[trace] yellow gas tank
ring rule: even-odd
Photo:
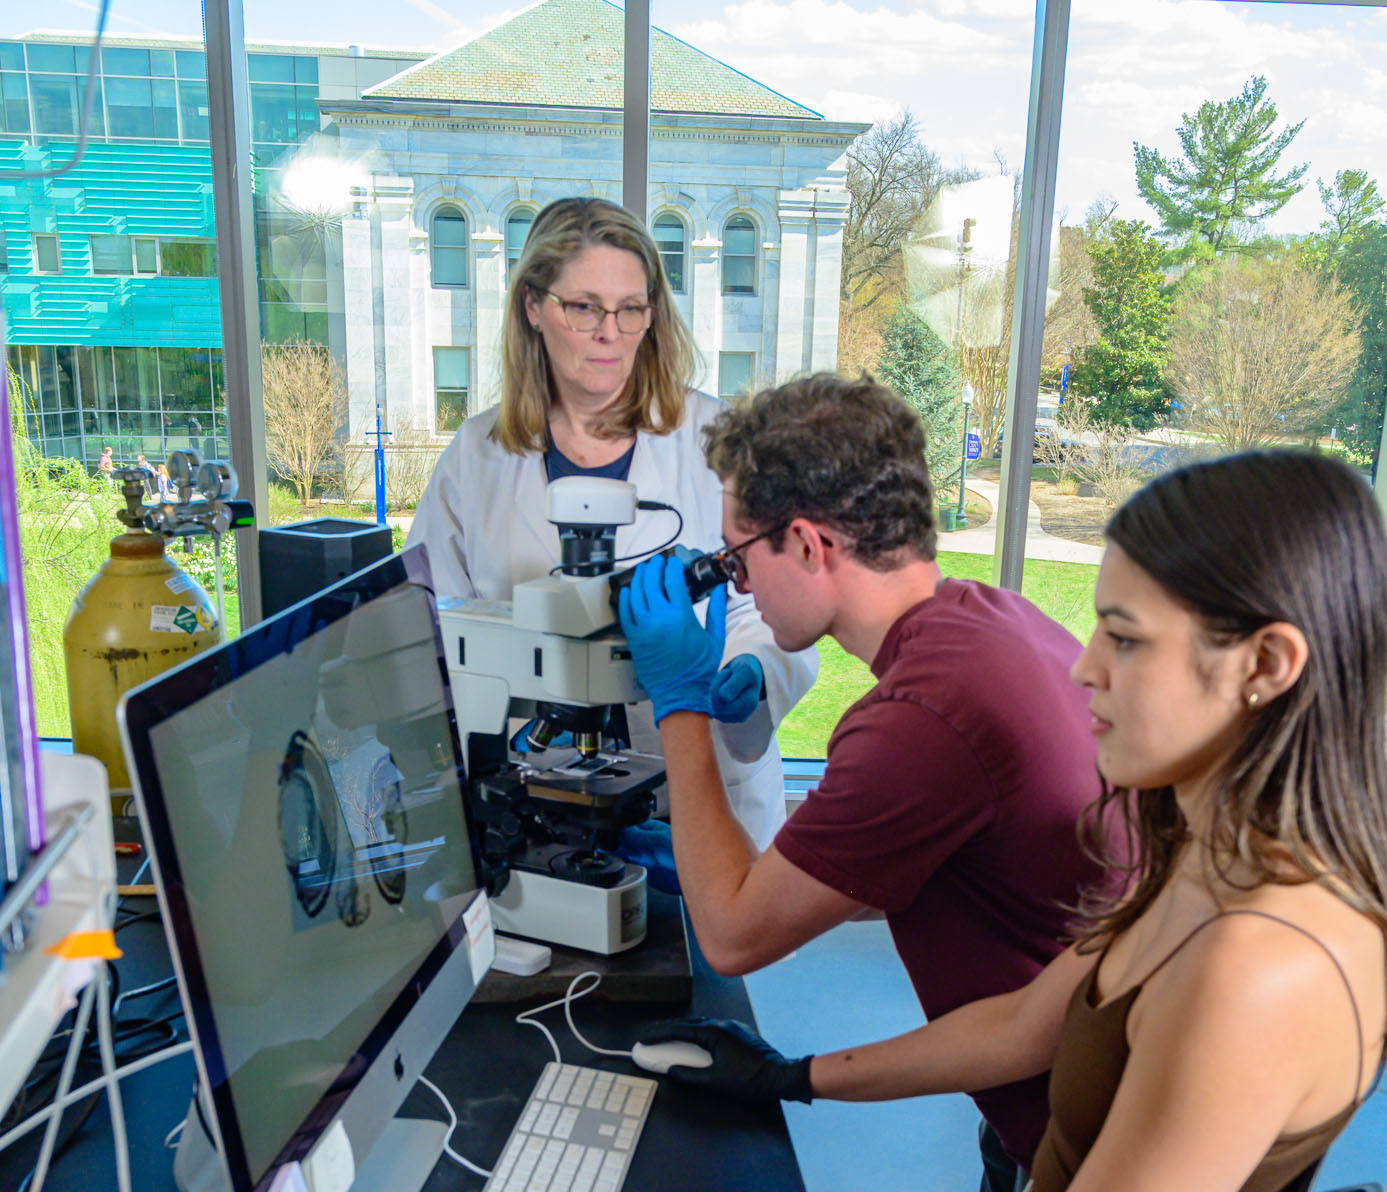
[[[151,533],[136,532],[119,535],[111,541],[110,557],[77,595],[64,629],[64,648],[74,751],[99,758],[106,766],[113,798],[131,785],[113,714],[120,694],[222,640],[213,604],[204,590],[165,555],[164,539]]]

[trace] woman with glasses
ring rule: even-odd
[[[617,531],[617,557],[645,555],[672,540],[705,552],[720,548],[721,486],[701,454],[701,431],[722,403],[690,388],[697,353],[678,316],[657,248],[647,230],[623,208],[601,199],[556,200],[537,215],[513,272],[503,318],[500,404],[468,418],[444,453],[418,507],[409,540],[428,544],[438,594],[510,600],[514,584],[547,575],[561,560],[557,530],[546,518],[546,485],[562,476],[585,475],[628,480],[641,501],[661,501],[679,512],[648,511]],[[814,680],[817,663],[813,650],[790,656],[776,648],[749,595],[729,600],[725,660],[714,707],[720,767],[739,819],[760,848],[767,846],[785,817],[780,761],[773,729]],[[627,712],[633,748],[658,754],[660,741],[647,703]]]

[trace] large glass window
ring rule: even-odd
[[[105,79],[105,91],[109,136],[149,139],[154,136],[155,125],[149,78],[109,78]]]
[[[744,216],[734,216],[725,224],[723,242],[723,293],[728,294],[754,294],[756,290],[756,229],[750,219]]]
[[[216,252],[215,243],[210,241],[164,239],[159,242],[159,272],[165,276],[188,277],[216,277]]]
[[[685,271],[686,236],[683,221],[676,215],[665,213],[657,217],[654,223],[654,236],[671,289],[676,293],[683,294],[686,288]]]
[[[436,286],[465,286],[467,282],[467,222],[461,211],[452,205],[439,208],[433,219],[431,240],[432,254],[432,283]]]
[[[10,133],[27,134],[30,130],[29,101],[25,75],[17,72],[0,72],[0,128]]]
[[[208,126],[209,114],[207,85],[204,78],[192,79],[180,78],[178,85],[178,102],[182,136],[184,140],[207,140],[209,136]]]
[[[469,353],[467,348],[434,348],[435,390],[434,429],[437,434],[450,433],[458,429],[468,415],[469,371]]]
[[[128,235],[92,235],[90,241],[92,272],[98,274],[128,274],[132,272],[131,240]]]

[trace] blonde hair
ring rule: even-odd
[[[552,396],[550,368],[542,337],[531,328],[524,302],[529,289],[548,290],[566,264],[579,252],[594,245],[606,245],[634,253],[644,264],[653,319],[637,350],[632,371],[619,397],[592,428],[601,437],[624,438],[642,430],[667,435],[681,424],[696,359],[693,341],[679,318],[657,248],[646,229],[624,208],[600,198],[564,198],[547,205],[533,222],[511,279],[503,325],[503,374],[499,416],[491,435],[509,452],[543,451],[548,445],[548,419]]]

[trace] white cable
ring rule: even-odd
[[[192,1050],[192,1041],[185,1041],[124,1065],[109,1076],[104,1075],[91,1081],[32,1115],[0,1137],[0,1152],[70,1105],[103,1088],[111,1081],[117,1081],[153,1065]]]
[[[163,1141],[163,1145],[165,1149],[172,1149],[176,1146],[176,1142],[187,1124],[187,1119],[183,1118],[173,1128],[165,1137]]]
[[[62,1111],[70,1102],[67,1096],[96,992],[95,986],[105,979],[103,973],[89,983],[82,995],[75,1020],[71,1039],[64,1060],[53,1104],[45,1113],[50,1120],[44,1135],[31,1186],[30,1192],[41,1192],[51,1160],[61,1119]],[[0,1139],[0,1150],[4,1145],[4,1139]]]
[[[98,1038],[103,1072],[107,1079],[106,1090],[109,1107],[116,1165],[118,1192],[131,1192],[130,1162],[121,1094],[118,1080],[110,1079],[116,1068],[112,1036],[112,1010],[109,987],[105,979],[105,971],[99,971],[97,988]]]
[[[444,1140],[443,1153],[468,1170],[485,1178],[491,1177],[492,1172],[482,1168],[452,1149],[450,1142],[457,1125],[457,1117],[450,1102],[444,1093],[426,1077],[421,1075],[418,1081],[431,1091],[443,1105],[448,1117],[449,1128]]]
[[[562,1005],[571,1032],[584,1047],[597,1054],[629,1058],[633,1053],[629,1050],[608,1049],[600,1047],[587,1040],[577,1028],[572,1015],[572,1003],[596,990],[601,982],[601,975],[594,970],[587,970],[575,976],[570,983],[564,997],[520,1013],[515,1019],[518,1024],[529,1025],[543,1032],[550,1043],[556,1062],[563,1062],[556,1040],[548,1028],[531,1017],[546,1010]],[[588,977],[594,978],[591,985],[575,994],[575,989],[582,980]]]

